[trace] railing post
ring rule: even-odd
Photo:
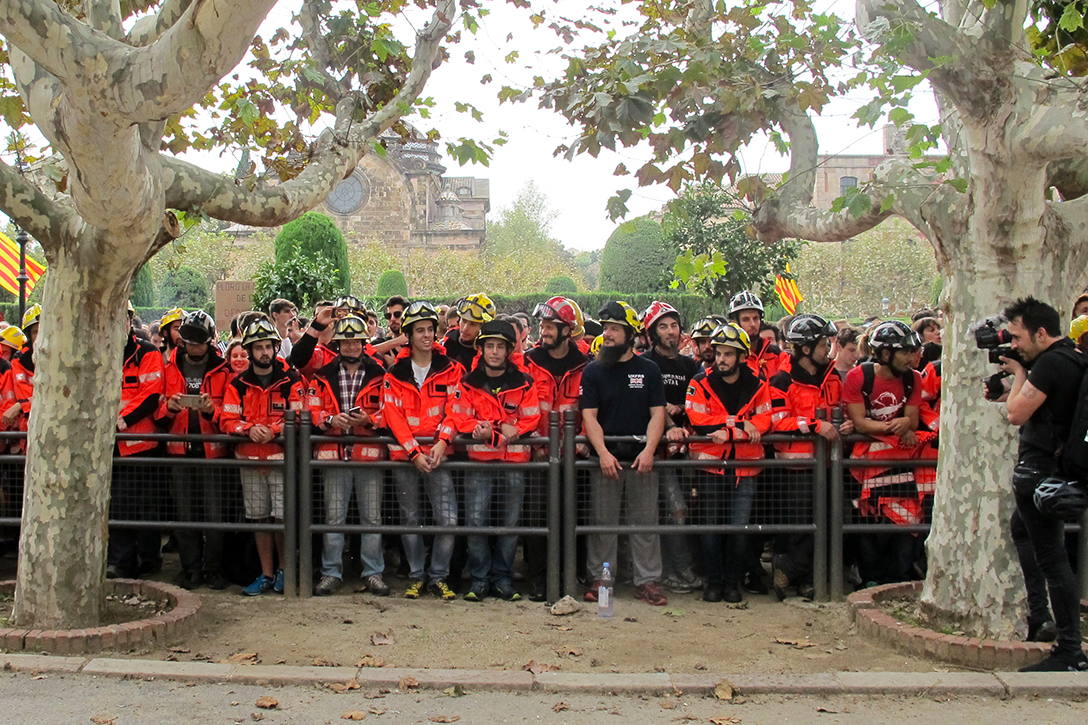
[[[1088,598],[1088,510],[1080,517],[1080,529],[1078,535],[1078,567],[1077,576],[1080,594],[1079,598],[1082,599]]]
[[[813,570],[815,597],[817,601],[828,601],[828,494],[827,490],[828,452],[827,442],[822,436],[816,435],[814,451],[816,461],[813,478],[814,490],[813,513],[816,529],[814,535],[814,566]]]
[[[547,543],[547,570],[546,593],[548,601],[555,602],[561,597],[561,531],[562,514],[561,509],[561,486],[560,415],[558,411],[553,411],[549,414],[548,441],[548,455],[546,523],[548,528]]]
[[[562,503],[563,517],[562,523],[563,539],[563,594],[574,596],[577,589],[577,554],[576,537],[577,515],[577,482],[575,465],[576,411],[565,411],[563,418],[562,462],[563,466],[563,499]]]
[[[300,598],[310,598],[312,591],[312,539],[311,526],[313,522],[313,471],[312,466],[311,415],[309,411],[303,411],[302,416],[303,423],[300,430],[297,467],[300,485],[299,490],[300,503],[298,508],[299,514],[298,522],[299,584],[298,589]]]
[[[297,564],[296,553],[297,549],[298,499],[297,436],[296,411],[287,411],[282,434],[284,439],[283,479],[284,483],[284,545],[285,552],[284,561],[280,562],[285,574],[285,597],[297,597]]]
[[[829,560],[830,596],[833,601],[841,601],[844,597],[844,583],[843,560],[844,491],[843,444],[841,437],[837,437],[830,445],[830,507],[829,518]]]

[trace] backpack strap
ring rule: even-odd
[[[870,411],[870,400],[873,390],[875,382],[875,368],[876,364],[872,362],[861,363],[863,377],[862,388],[862,393],[866,408],[866,414],[868,415]],[[906,403],[910,398],[914,389],[914,381],[913,368],[900,378],[902,382],[904,394],[904,408]]]

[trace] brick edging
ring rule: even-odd
[[[153,643],[164,644],[178,639],[190,631],[201,608],[201,599],[194,593],[162,582],[128,579],[106,580],[106,592],[118,596],[134,595],[167,600],[171,605],[168,611],[156,616],[135,621],[86,629],[48,630],[17,628],[0,628],[0,650],[11,652],[38,652],[58,655],[91,654],[106,650],[138,647]],[[15,581],[0,581],[0,592],[10,593],[14,591]]]
[[[1043,659],[1050,651],[1051,643],[986,640],[946,634],[905,624],[883,610],[881,603],[888,599],[920,596],[922,581],[882,585],[855,592],[847,597],[850,613],[859,633],[873,640],[890,645],[901,651],[925,658],[982,670],[1015,670]]]

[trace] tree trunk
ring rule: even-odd
[[[17,626],[31,628],[82,628],[98,626],[103,611],[107,532],[107,518],[116,420],[120,399],[120,374],[126,322],[125,303],[130,278],[107,255],[87,254],[87,243],[82,254],[63,247],[50,262],[39,333],[35,349],[35,391],[30,424],[14,617]]]

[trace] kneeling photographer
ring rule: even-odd
[[[1056,309],[1029,296],[1015,302],[1004,310],[1011,347],[1018,355],[1000,357],[1002,369],[1013,377],[1007,400],[1008,422],[1020,427],[1017,459],[1013,479],[1016,508],[1010,523],[1027,587],[1029,607],[1029,640],[1052,640],[1056,623],[1057,642],[1049,657],[1020,671],[1088,671],[1088,663],[1081,649],[1079,601],[1076,582],[1064,544],[1063,510],[1056,500],[1046,500],[1047,491],[1060,497],[1073,490],[1060,479],[1061,472],[1058,453],[1066,441],[1074,415],[1082,376],[1088,365],[1088,360],[1061,331],[1060,318]],[[1047,589],[1054,609],[1052,623],[1047,603]]]

